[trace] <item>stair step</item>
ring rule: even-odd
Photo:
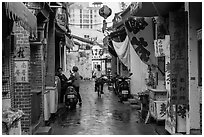
[[[129,105],[131,103],[128,101],[123,101],[123,104],[125,104]]]
[[[127,100],[131,103],[129,104],[138,104],[138,100],[134,99],[129,99]]]
[[[132,105],[131,103],[130,107],[135,109],[140,110],[141,109],[140,105]]]
[[[35,135],[51,135],[52,129],[51,127],[47,126],[45,127],[38,127],[40,128],[36,131]]]

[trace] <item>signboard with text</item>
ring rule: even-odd
[[[15,65],[14,70],[14,81],[17,83],[25,83],[29,82],[28,79],[28,61],[22,60],[15,60],[14,63],[14,67]]]

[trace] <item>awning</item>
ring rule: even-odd
[[[82,38],[78,36],[72,34],[71,37],[73,37],[73,38],[86,43],[91,44],[92,44],[93,46],[94,42],[84,38]]]
[[[15,21],[18,21],[24,29],[28,31],[34,35],[35,36],[37,36],[37,20],[36,16],[34,16],[22,2],[5,2],[6,13],[9,18]]]
[[[159,16],[163,16],[168,15],[169,12],[179,8],[182,4],[184,2],[138,2],[137,5],[137,7],[134,12],[135,13],[134,16],[141,17],[148,17]]]
[[[78,42],[76,41],[72,41],[75,42],[73,43],[79,46],[80,46],[82,45]]]

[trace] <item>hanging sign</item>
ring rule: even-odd
[[[160,39],[154,40],[155,54],[156,57],[166,56],[168,54],[166,54],[168,50],[168,48],[170,45],[170,36],[169,35],[165,35],[165,39]]]
[[[154,48],[153,41],[154,43],[153,35],[152,18],[147,18],[149,17],[142,18],[134,17],[130,16],[125,22],[125,28],[128,36],[130,40],[130,42],[133,47],[135,51],[139,57],[145,64],[149,65],[156,64],[156,59],[154,53]]]

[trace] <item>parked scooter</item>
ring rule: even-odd
[[[117,85],[118,83],[118,88],[117,92],[118,90],[118,94],[120,101],[121,102],[129,100],[127,99],[130,98],[131,94],[130,96],[130,78],[132,75],[132,73],[129,73],[131,74],[127,77],[119,77],[117,83],[118,81]]]
[[[111,81],[113,88],[114,93],[117,95],[118,95],[119,81],[118,82],[119,75],[117,74],[113,77],[112,77]]]
[[[73,84],[74,80],[74,78],[72,72],[70,71],[71,74],[69,80],[68,82],[67,80],[68,86],[65,93],[64,98],[65,106],[71,109],[77,108],[76,107],[76,106],[78,102],[77,92],[76,91],[72,84]]]

